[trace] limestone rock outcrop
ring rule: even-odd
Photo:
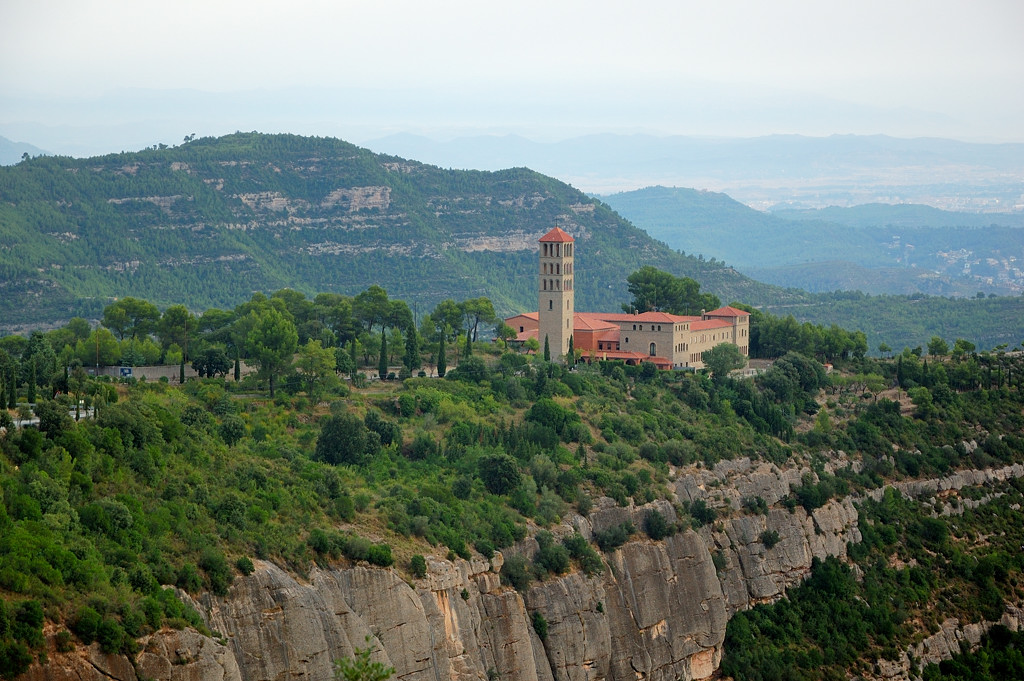
[[[528,681],[662,681],[711,678],[719,666],[727,621],[737,611],[777,599],[807,575],[815,558],[846,555],[848,544],[861,541],[855,498],[834,499],[812,512],[777,504],[811,472],[740,460],[675,475],[674,488],[680,501],[702,501],[723,511],[719,520],[696,531],[686,528],[658,542],[641,533],[605,557],[604,573],[589,576],[577,571],[535,582],[522,593],[500,583],[501,553],[490,559],[448,560],[428,555],[426,577],[410,581],[403,571],[360,565],[314,569],[302,578],[262,560],[251,575],[236,578],[226,598],[205,594],[192,602],[216,637],[209,638],[192,631],[162,630],[142,640],[142,650],[134,657],[103,655],[96,644],[57,654],[50,631],[47,665],[34,664],[25,677],[29,681],[135,681],[146,678],[186,681],[323,681],[333,678],[333,661],[370,646],[375,659],[393,667],[399,681],[481,681],[501,678]],[[665,500],[626,508],[600,498],[588,516],[569,515],[553,532],[558,538],[576,532],[592,540],[596,533],[628,521],[640,530],[650,512],[659,512],[671,526],[677,522],[675,507]],[[974,643],[991,623],[965,624],[947,622],[941,630],[893,663],[879,662],[880,678],[909,678],[910,660],[939,660],[957,650],[961,640]],[[1024,476],[1024,465],[958,473],[940,479],[900,483],[893,488],[904,495],[941,495],[944,491]],[[766,514],[728,512],[757,497],[764,499]],[[531,557],[538,543],[530,537],[508,551]],[[1003,618],[1016,629],[1020,612]],[[884,489],[865,496],[880,497]]]

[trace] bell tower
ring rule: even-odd
[[[569,340],[573,332],[574,310],[574,265],[574,238],[561,229],[556,227],[539,239],[539,340],[542,348],[547,337],[552,360],[556,360],[568,354]]]

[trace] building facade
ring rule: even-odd
[[[749,357],[749,312],[727,306],[696,316],[674,315],[662,312],[629,313],[583,313],[574,311],[573,262],[575,242],[569,234],[556,227],[539,240],[539,310],[510,317],[504,321],[517,332],[518,342],[535,337],[543,348],[546,338],[553,359],[567,356],[571,335],[574,348],[584,361],[619,359],[631,364],[651,362],[663,369],[704,368],[703,353],[722,342],[735,343],[744,357]]]

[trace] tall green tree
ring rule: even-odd
[[[390,310],[390,306],[386,290],[375,284],[355,296],[352,304],[353,314],[365,327],[368,332],[372,333],[375,326],[380,326],[382,331],[386,324]]]
[[[480,297],[463,301],[461,308],[465,319],[467,332],[470,333],[474,342],[478,340],[478,331],[481,323],[489,324],[495,322],[497,318],[492,302],[486,297]]]
[[[949,353],[949,347],[945,340],[938,336],[933,336],[927,345],[929,355],[936,356],[943,356]]]
[[[447,363],[445,341],[445,336],[443,333],[440,338],[437,361],[437,373],[439,377],[444,377],[447,371]]]
[[[379,375],[382,380],[387,380],[388,366],[387,343],[386,333],[382,330],[380,340],[380,348],[378,366]]]
[[[405,352],[403,358],[404,365],[410,373],[416,371],[421,367],[422,363],[419,350],[417,332],[414,325],[407,326],[405,341]]]
[[[719,382],[726,377],[731,370],[742,368],[747,363],[737,345],[730,343],[720,343],[704,352],[703,359],[705,365],[711,372],[714,379]]]
[[[449,343],[455,339],[462,324],[463,316],[463,311],[461,306],[452,299],[446,299],[436,306],[429,316],[433,323],[437,335],[445,334]],[[430,339],[436,341],[436,335]]]
[[[156,335],[160,338],[161,348],[165,351],[174,343],[184,350],[184,360],[189,360],[191,356],[188,346],[195,341],[198,336],[198,322],[185,306],[180,304],[167,307],[156,326]]]
[[[299,349],[298,367],[306,380],[306,389],[314,404],[319,402],[320,397],[329,386],[328,381],[338,381],[335,375],[336,361],[334,351],[330,348],[324,348],[319,340],[310,340]]]
[[[121,341],[126,338],[136,338],[147,335],[155,329],[161,315],[156,306],[145,300],[125,296],[104,308],[101,323],[118,336]]]
[[[625,312],[638,312],[659,311],[679,315],[698,315],[703,310],[710,310],[720,307],[720,300],[711,293],[700,293],[700,283],[688,277],[678,277],[649,265],[641,268],[627,277],[628,289],[633,298],[630,304],[622,306]]]
[[[252,321],[251,329],[248,334],[246,346],[250,357],[258,369],[261,376],[268,379],[271,397],[274,396],[276,378],[289,367],[297,347],[298,337],[294,324],[281,312],[271,306],[261,312],[251,311]]]

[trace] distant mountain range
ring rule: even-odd
[[[30,144],[19,142],[15,142],[4,137],[0,136],[0,165],[12,165],[22,160],[24,155],[35,156],[48,153],[37,147]]]
[[[726,261],[757,280],[814,291],[858,290],[874,294],[915,294],[974,296],[979,292],[1016,296],[1024,291],[1024,213],[995,213],[975,214],[945,211],[926,206],[874,204],[847,208],[832,207],[818,210],[783,209],[768,213],[754,210],[723,194],[682,188],[655,187],[601,197],[616,211],[673,248]]]
[[[996,211],[1024,210],[1024,143],[981,144],[934,138],[903,139],[881,135],[834,135],[826,137],[779,135],[745,138],[598,134],[544,143],[513,135],[459,137],[445,142],[403,133],[366,142],[373,149],[415,158],[445,167],[491,169],[524,165],[592,192],[604,194],[654,185],[693,187],[723,192],[746,204],[759,208],[782,206],[814,208],[875,203],[918,203],[951,210]]]

